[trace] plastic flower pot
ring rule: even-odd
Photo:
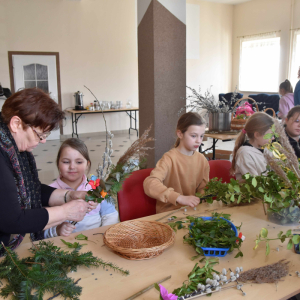
[[[289,225],[295,225],[299,224],[300,218],[300,211],[299,207],[295,205],[291,205],[291,206],[286,208],[282,208],[279,212],[270,211],[270,207],[267,203],[268,210],[267,211],[267,216],[269,221],[275,223],[275,224],[291,226]]]

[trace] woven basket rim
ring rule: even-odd
[[[162,251],[164,250],[175,242],[175,233],[172,228],[168,225],[160,222],[155,221],[133,220],[128,220],[130,221],[126,221],[118,223],[112,226],[108,229],[106,231],[103,236],[103,240],[106,245],[114,251],[122,253],[122,252],[126,252],[139,253],[150,253],[156,251]],[[162,244],[158,246],[143,248],[127,248],[119,246],[117,246],[113,244],[108,241],[106,235],[108,235],[110,230],[114,229],[117,227],[121,227],[125,225],[127,224],[125,223],[134,223],[155,224],[161,226],[159,227],[164,227],[168,229],[170,231],[171,235],[169,240]]]

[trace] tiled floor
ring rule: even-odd
[[[53,141],[48,141],[44,144],[40,144],[33,152],[35,157],[38,170],[39,174],[40,181],[45,184],[49,184],[56,179],[58,175],[58,171],[56,165],[56,157],[60,146],[62,142],[58,140]],[[90,152],[89,152],[92,164],[91,169],[91,173],[95,173],[95,170],[98,164],[102,160],[102,156],[104,149],[105,142],[105,138],[103,135],[99,136],[87,137],[80,137],[86,144]],[[130,136],[127,134],[116,134],[113,140],[113,146],[114,152],[112,156],[112,160],[114,164],[115,164],[128,148],[137,138],[136,134],[132,133]],[[218,141],[215,149],[229,150],[233,150],[234,145],[234,141],[225,141],[227,142]],[[212,144],[212,139],[208,138],[208,141],[203,142],[204,144],[203,150],[210,147]]]

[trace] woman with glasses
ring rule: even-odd
[[[32,240],[44,239],[44,230],[60,224],[66,220],[81,221],[87,212],[93,209],[97,203],[88,203],[84,201],[86,192],[76,192],[53,188],[40,183],[34,157],[30,152],[41,143],[46,143],[46,139],[53,130],[58,128],[60,123],[65,116],[56,102],[50,98],[48,94],[38,89],[25,89],[16,93],[5,101],[0,117],[0,241],[14,249],[21,243],[26,233],[30,233]],[[0,248],[0,256],[4,250]]]

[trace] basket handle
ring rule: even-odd
[[[271,110],[273,113],[273,118],[277,117],[276,116],[276,114],[274,110],[275,109],[270,108],[267,108],[263,111],[266,112],[267,110]]]
[[[235,105],[233,107],[233,111],[234,109],[237,105],[238,103],[245,100],[249,100],[253,101],[256,107],[256,111],[258,112],[259,110],[258,106],[255,100],[249,97],[244,97],[240,99],[235,103]],[[233,120],[234,116],[233,117],[234,113],[233,115],[232,113],[231,120]]]

